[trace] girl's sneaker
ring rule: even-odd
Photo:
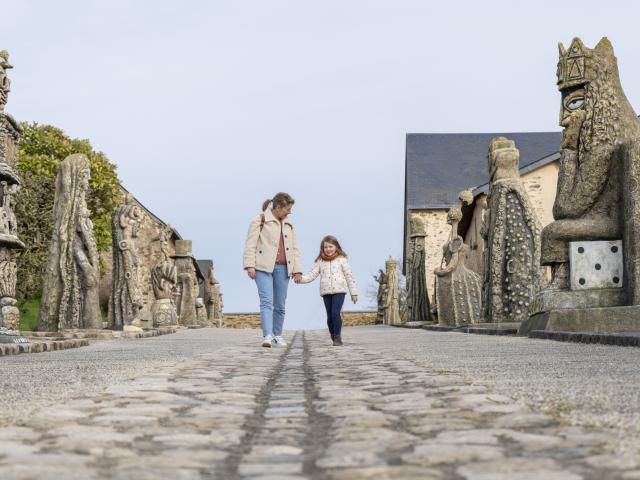
[[[274,339],[274,344],[277,346],[282,347],[286,347],[287,345],[286,341],[284,340],[283,336],[275,336]]]
[[[343,341],[342,343],[341,335],[334,335],[333,340],[333,345],[336,346],[343,346]]]
[[[273,337],[272,335],[268,335],[264,337],[263,336],[262,346],[267,348],[271,348],[272,346]]]

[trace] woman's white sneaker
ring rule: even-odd
[[[274,343],[276,346],[285,347],[287,346],[287,343],[283,337],[284,336],[275,336],[274,339]]]
[[[264,337],[263,336],[262,346],[267,348],[271,348],[272,347],[273,337],[272,335],[268,335]]]

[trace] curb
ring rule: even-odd
[[[640,347],[640,332],[612,333],[582,332],[566,332],[556,331],[534,330],[529,333],[529,338],[541,339],[568,342],[591,344],[599,344],[621,346]]]
[[[141,332],[125,332],[118,330],[71,330],[60,332],[21,332],[22,335],[31,339],[43,338],[60,340],[69,339],[103,339],[126,338],[146,338],[175,333],[179,330],[175,327],[162,327]]]
[[[0,344],[0,356],[14,355],[26,353],[38,353],[75,348],[77,348],[90,345],[88,339],[66,339],[64,340],[36,341],[32,343],[12,344]]]

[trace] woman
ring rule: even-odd
[[[262,212],[250,224],[244,251],[244,268],[250,278],[256,282],[260,300],[261,325],[263,333],[262,346],[270,348],[273,344],[283,347],[287,345],[282,335],[285,311],[285,304],[289,279],[293,277],[297,283],[300,279],[302,270],[296,233],[289,216],[295,201],[290,195],[281,192],[263,203]]]

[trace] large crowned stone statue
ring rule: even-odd
[[[18,329],[20,316],[15,297],[17,268],[14,259],[14,252],[24,249],[24,244],[18,237],[16,218],[14,213],[15,197],[20,185],[20,180],[13,168],[17,160],[16,154],[17,146],[21,136],[21,131],[18,125],[12,117],[4,112],[10,89],[10,82],[6,73],[8,69],[12,68],[8,61],[8,53],[0,50],[0,343],[26,343],[27,339],[19,334]]]
[[[621,88],[616,58],[609,40],[604,37],[593,50],[588,48],[576,37],[567,50],[560,44],[557,84],[561,94],[560,125],[564,128],[560,149],[560,167],[553,213],[555,221],[545,227],[542,232],[541,263],[552,268],[551,284],[536,296],[532,309],[532,315],[520,328],[521,335],[539,329],[554,330],[608,332],[640,329],[640,187],[640,122]]]

